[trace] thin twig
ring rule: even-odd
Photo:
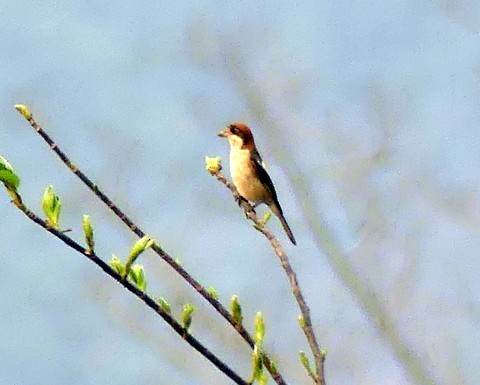
[[[65,165],[118,217],[128,228],[140,238],[145,237],[145,232],[136,224],[94,183],[70,159],[36,121],[31,113],[29,116],[24,116],[29,123],[33,128],[44,140]],[[209,303],[213,306],[220,315],[233,327],[253,350],[255,344],[254,340],[244,327],[236,322],[230,313],[219,301],[212,297],[204,287],[155,242],[151,249],[172,268]],[[287,385],[282,376],[272,364],[272,361],[266,353],[262,353],[263,363],[271,375],[275,382],[279,385]]]
[[[306,337],[314,358],[316,365],[316,375],[315,382],[320,385],[325,385],[324,368],[325,355],[320,349],[312,325],[309,308],[305,300],[297,280],[296,275],[291,265],[287,256],[279,242],[273,234],[257,216],[252,206],[245,199],[240,199],[240,195],[234,185],[228,181],[224,175],[219,171],[211,173],[230,190],[235,200],[240,203],[248,218],[256,225],[255,228],[264,234],[269,241],[280,261],[285,272],[288,276],[292,291],[300,309],[303,319],[302,324],[302,329]]]
[[[237,373],[223,362],[198,340],[194,337],[179,323],[169,314],[164,310],[149,296],[109,267],[110,266],[92,252],[91,253],[62,232],[51,227],[43,220],[22,203],[13,201],[16,207],[22,211],[27,217],[62,241],[68,246],[89,259],[108,275],[124,287],[135,296],[144,302],[147,306],[153,310],[169,325],[174,329],[177,334],[227,376],[237,384],[244,385],[249,385],[249,383],[241,378]]]

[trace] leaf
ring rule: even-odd
[[[131,268],[129,272],[129,277],[134,284],[143,292],[145,292],[147,283],[145,278],[144,269],[143,265],[136,264],[131,267]]]
[[[11,189],[15,191],[18,189],[20,182],[20,178],[16,174],[13,168],[9,162],[2,156],[0,156],[0,180],[6,187]]]
[[[207,288],[207,291],[210,297],[218,301],[219,297],[217,290],[213,287],[211,286]]]
[[[205,156],[205,163],[206,169],[210,174],[214,175],[218,173],[222,168],[221,162],[221,158],[219,157],[211,157]]]
[[[54,228],[58,229],[59,219],[61,207],[61,201],[58,195],[57,196],[52,185],[48,185],[45,189],[41,204],[44,213],[47,218],[48,224]]]
[[[192,319],[192,315],[196,308],[196,307],[190,304],[185,304],[183,308],[182,315],[182,321],[185,331],[186,329],[187,332],[191,325]]]
[[[147,235],[136,241],[129,253],[126,264],[125,265],[125,275],[129,274],[130,268],[133,263],[138,257],[143,252],[154,244],[154,240],[150,237]]]
[[[117,256],[113,254],[111,260],[110,259],[109,264],[119,275],[123,276],[124,274],[125,268],[123,264],[122,264],[120,260]]]
[[[26,105],[22,104],[17,104],[13,107],[26,119],[29,120],[32,118],[32,114],[28,107]]]
[[[93,228],[90,220],[90,216],[88,215],[83,215],[82,226],[84,233],[85,239],[89,253],[93,253],[94,246],[95,242],[94,241]]]
[[[252,384],[255,380],[260,380],[264,371],[263,368],[263,362],[261,354],[259,347],[256,344],[252,353],[252,375],[251,380]]]
[[[170,315],[171,313],[171,308],[170,304],[166,301],[166,299],[162,297],[159,297],[155,300],[162,309],[163,310]]]
[[[242,325],[243,317],[242,312],[242,308],[240,304],[239,299],[237,295],[233,295],[230,302],[230,305],[233,319],[238,326]]]
[[[257,346],[262,346],[265,333],[265,326],[262,313],[261,312],[257,312],[254,323],[255,328],[254,337],[255,342]]]

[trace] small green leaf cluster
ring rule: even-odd
[[[19,186],[20,182],[20,178],[16,174],[13,168],[6,158],[0,155],[0,181],[8,188],[13,190],[17,190]]]
[[[7,190],[7,191],[13,200],[17,205],[21,204],[21,200],[20,196],[17,191],[20,183],[20,179],[7,159],[0,155],[0,182],[2,182]]]
[[[265,334],[265,325],[262,312],[257,312],[254,321],[254,338],[255,344],[254,349],[252,355],[252,368],[251,383],[257,381],[261,385],[265,385],[268,379],[267,374],[264,368],[262,352],[263,348],[263,342]],[[272,367],[276,369],[275,365],[272,363]]]
[[[219,296],[217,290],[213,287],[211,286],[207,288],[207,291],[210,297],[217,301],[219,300]]]
[[[124,277],[128,275],[130,271],[132,265],[141,253],[142,253],[147,249],[153,245],[155,241],[147,235],[136,241],[129,253],[125,266]]]
[[[144,266],[139,264],[135,264],[129,267],[128,273],[126,267],[116,255],[113,255],[109,262],[110,266],[112,267],[114,271],[124,278],[128,277],[128,280],[132,283],[139,289],[143,292],[146,290],[147,282],[145,277]]]
[[[95,243],[94,240],[93,229],[89,215],[83,215],[82,227],[84,232],[85,241],[87,245],[87,250],[88,254],[93,254],[94,252],[94,247]]]
[[[311,366],[310,361],[305,352],[306,351],[300,351],[299,354],[299,359],[302,365],[305,369],[308,375],[313,379],[316,384],[318,380],[317,376],[314,372]],[[299,325],[302,330],[305,328],[305,321],[303,316],[299,315],[298,318]],[[322,359],[326,358],[327,353],[327,349],[322,349],[321,348],[320,353],[322,355]]]
[[[170,304],[166,301],[166,299],[162,297],[158,297],[156,300],[157,303],[163,311],[164,311],[168,314],[171,315],[171,308]]]
[[[13,107],[27,120],[33,119],[32,118],[33,116],[30,110],[26,105],[22,104],[17,104]]]
[[[144,266],[139,264],[134,264],[129,271],[129,277],[132,282],[143,292],[145,292],[147,283],[145,276],[144,270]]]
[[[241,326],[243,321],[242,308],[240,304],[239,299],[237,295],[233,295],[230,302],[230,306],[233,320],[237,326]]]
[[[196,307],[190,304],[185,304],[182,311],[182,320],[183,326],[186,332],[188,332],[192,322],[192,315],[193,313],[196,309]]]
[[[221,171],[222,167],[221,162],[221,158],[219,157],[211,157],[205,156],[205,163],[206,169],[210,174],[214,175]]]
[[[61,208],[62,204],[59,196],[56,194],[52,185],[48,185],[45,189],[41,204],[42,209],[47,219],[47,224],[55,229],[59,229],[59,220]]]

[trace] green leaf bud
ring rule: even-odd
[[[234,322],[238,325],[242,325],[243,320],[242,309],[237,295],[233,295],[230,302],[231,311]]]

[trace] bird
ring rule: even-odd
[[[243,123],[239,122],[228,125],[217,135],[228,139],[230,146],[230,173],[234,184],[238,192],[242,198],[253,203],[254,208],[263,203],[267,205],[273,214],[277,216],[291,242],[296,246],[296,240],[285,218],[276,193],[274,185],[265,167],[265,165],[256,147],[253,135],[249,127]]]

